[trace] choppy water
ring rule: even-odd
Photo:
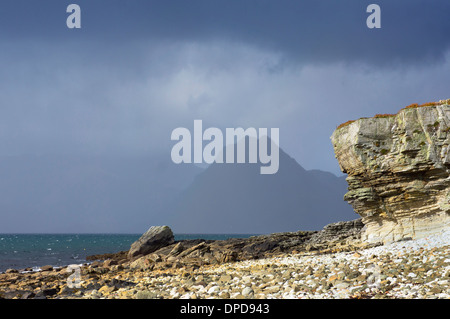
[[[131,244],[139,238],[142,234],[0,234],[0,272],[4,272],[8,268],[21,269],[28,267],[36,269],[44,265],[61,266],[72,264],[80,264],[86,262],[86,257],[90,255],[118,252],[129,249]],[[204,238],[202,239],[213,239],[244,238],[252,235],[246,234],[180,234],[175,236],[175,240]]]

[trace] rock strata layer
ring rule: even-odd
[[[365,228],[361,239],[371,242],[389,242],[409,238],[419,238],[443,231],[450,226],[450,99],[434,103],[430,103],[420,106],[416,104],[405,108],[394,115],[383,114],[370,118],[364,118],[346,123],[337,128],[331,138],[336,156],[342,171],[347,174],[348,192],[344,198],[362,218]]]

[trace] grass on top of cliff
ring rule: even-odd
[[[339,129],[352,123],[356,121],[357,120],[350,120],[346,122],[341,124],[339,126],[338,125],[336,129]]]
[[[404,109],[416,108],[429,106],[433,106],[440,105],[440,103],[438,102],[427,102],[429,103],[425,103],[420,105],[416,103],[409,105],[402,109],[400,111]]]
[[[435,106],[439,105],[448,104],[450,105],[450,99],[446,99],[448,100],[444,100],[437,102],[428,102],[420,105],[416,103],[411,104],[399,110],[397,114],[377,114],[373,117],[375,118],[387,118],[396,116],[400,111],[407,109],[419,108],[420,107]],[[346,122],[339,125],[336,129],[339,129],[348,125],[356,121],[357,120],[350,120]],[[365,119],[365,117],[361,118],[359,119]]]
[[[450,99],[446,99],[448,100],[442,100],[438,102],[428,102],[420,105],[416,103],[414,103],[403,108],[399,111],[400,112],[401,110],[415,108],[431,106],[435,106],[447,104],[448,106],[450,103]]]

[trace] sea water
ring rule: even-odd
[[[51,265],[55,267],[73,264],[81,264],[86,262],[86,257],[92,255],[118,252],[128,250],[133,242],[139,238],[142,234],[0,234],[0,273],[10,268],[20,270],[26,268],[31,268],[36,271],[42,266],[47,265]],[[194,239],[219,240],[230,238],[246,238],[253,235],[249,234],[175,234],[175,240]]]

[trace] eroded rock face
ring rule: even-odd
[[[422,106],[414,105],[401,110],[395,115],[384,115],[356,120],[335,130],[331,138],[336,156],[342,171],[347,174],[348,192],[344,197],[361,217],[366,229],[362,235],[364,240],[371,242],[388,242],[408,238],[420,238],[440,231],[450,226],[450,100],[446,100]]]

